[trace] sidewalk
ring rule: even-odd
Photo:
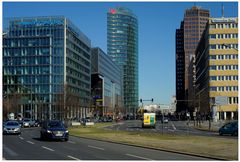
[[[191,127],[196,129],[205,131],[218,132],[219,128],[223,126],[225,123],[230,122],[228,121],[221,121],[223,120],[215,121],[211,121],[210,126],[211,124],[210,131],[209,128],[209,121],[208,121],[204,120],[206,121],[201,121],[201,122],[197,124],[196,120],[195,122],[195,126],[194,123],[194,121],[190,121],[190,125]]]

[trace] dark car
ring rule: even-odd
[[[55,140],[59,139],[63,140],[68,141],[69,137],[69,133],[65,126],[64,125],[61,121],[44,121],[42,124],[42,126],[40,134],[40,138],[44,140],[47,139],[55,139]]]
[[[219,135],[228,134],[237,136],[238,134],[238,122],[231,122],[229,123],[228,123],[223,126],[219,129]]]
[[[18,122],[16,121],[6,121],[8,122],[4,123],[3,130],[3,134],[21,134],[21,128]]]

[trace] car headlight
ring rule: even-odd
[[[66,130],[65,133],[68,133],[70,131]]]
[[[15,128],[15,131],[19,131],[19,128]]]
[[[4,128],[5,131],[7,131],[7,128]]]
[[[52,133],[52,131],[48,130],[47,129],[47,133]]]

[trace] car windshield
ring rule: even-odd
[[[12,126],[15,126],[20,125],[16,122],[9,122],[4,125]]]
[[[62,127],[63,127],[63,124],[60,122],[50,122],[48,125],[49,128]]]

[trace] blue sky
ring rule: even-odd
[[[107,11],[111,8],[118,6],[128,7],[130,9],[137,15],[139,23],[139,98],[146,99],[154,98],[154,102],[164,104],[170,103],[171,96],[175,94],[175,30],[179,27],[184,15],[184,11],[194,5],[194,2],[124,2],[126,3],[120,2],[3,2],[3,25],[5,28],[7,18],[16,17],[63,15],[70,19],[76,26],[90,38],[94,47],[98,46],[106,52],[107,46]],[[211,17],[221,17],[221,6],[224,5],[224,17],[238,17],[238,3],[236,2],[197,2],[196,5],[208,10],[209,8]]]

